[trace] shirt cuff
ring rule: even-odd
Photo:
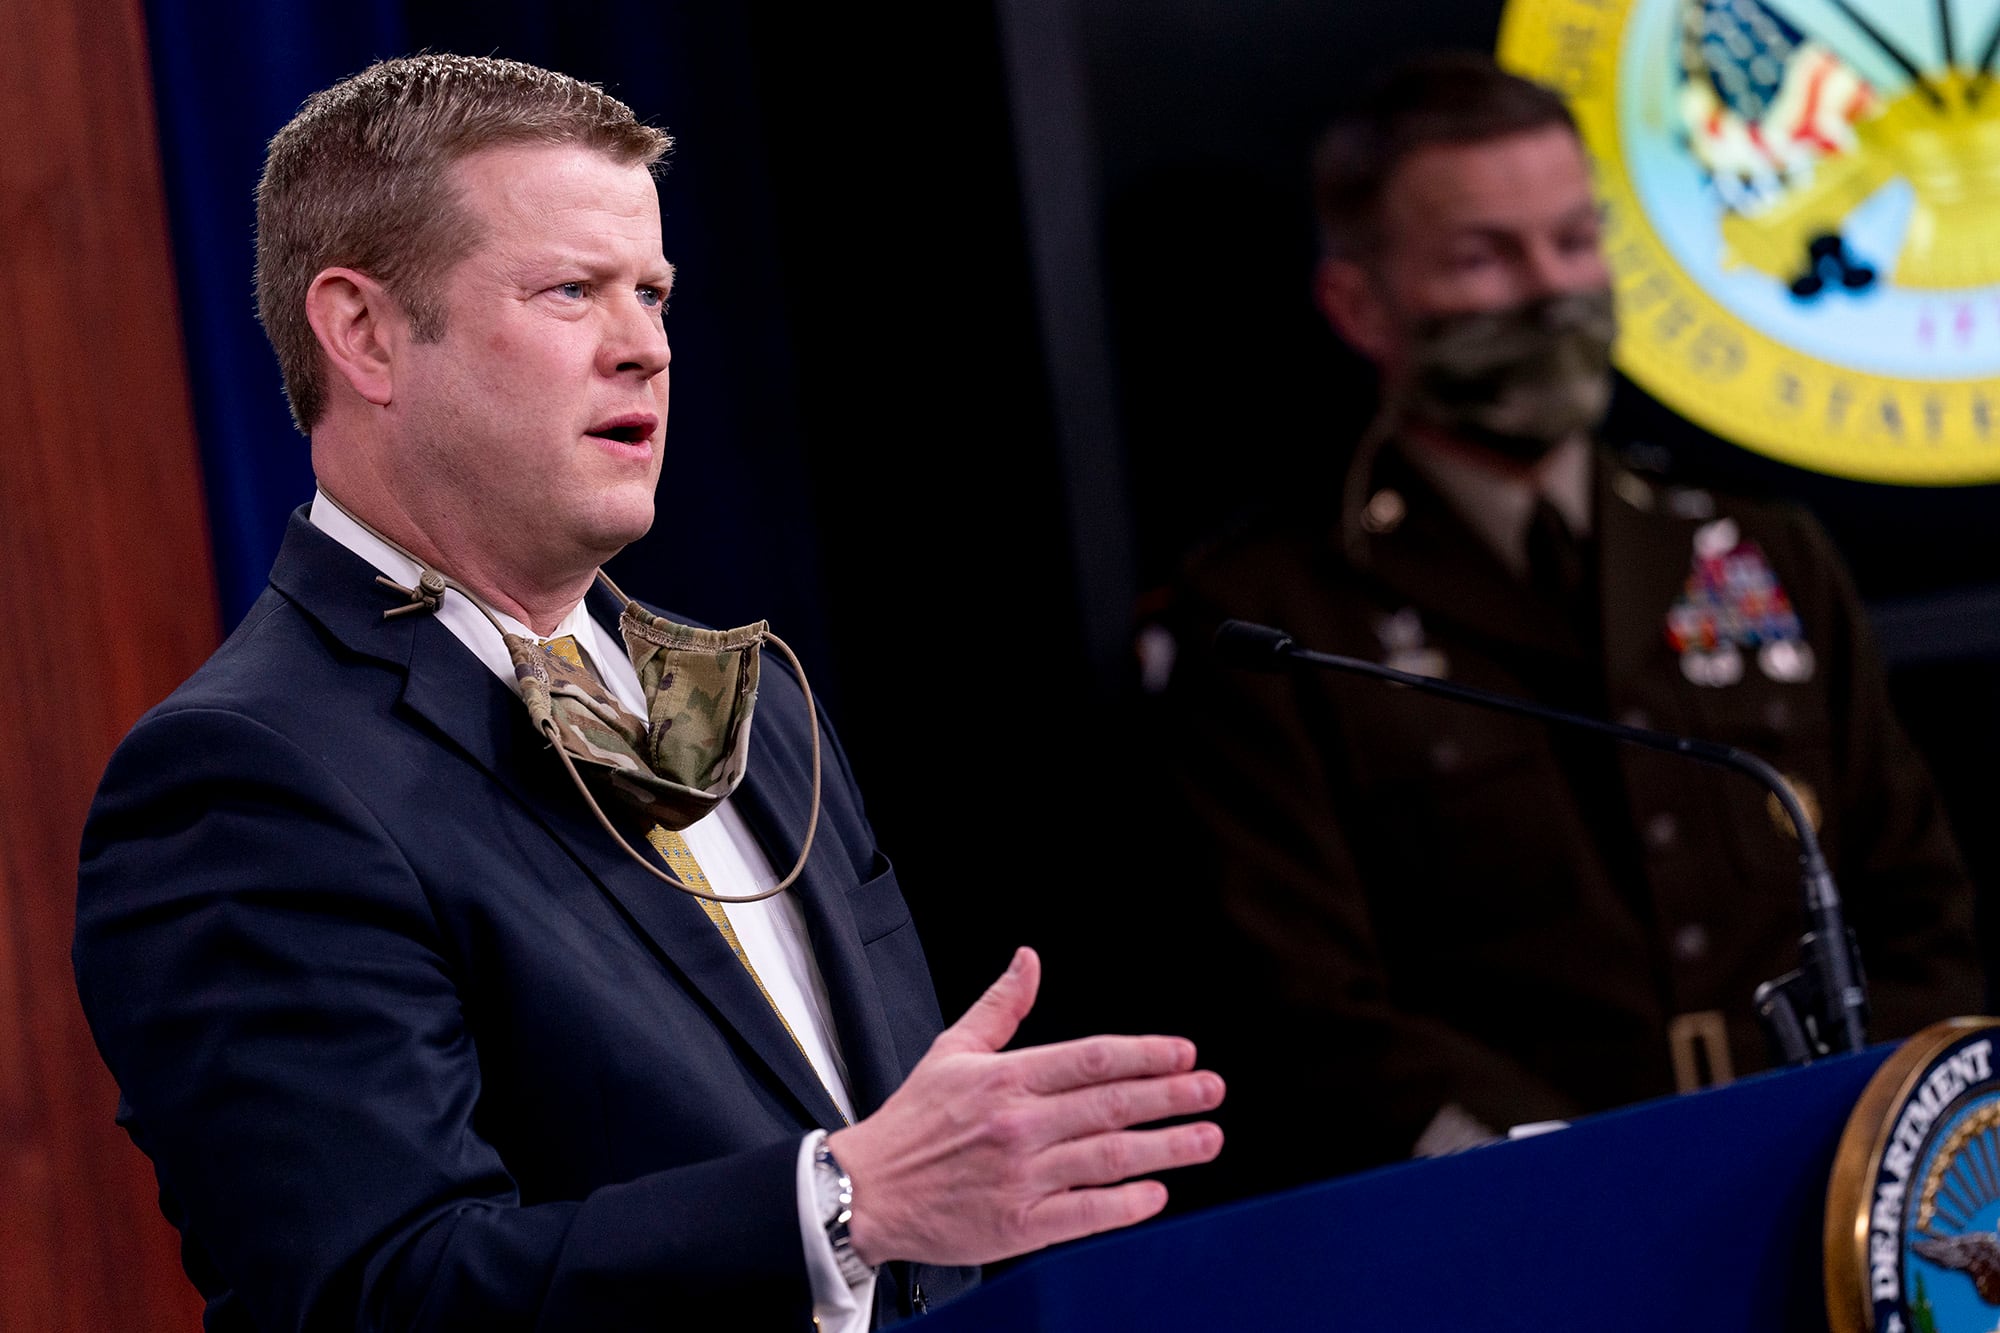
[[[873,1272],[851,1287],[841,1273],[826,1232],[818,1201],[813,1158],[816,1147],[826,1136],[825,1130],[815,1130],[802,1140],[797,1159],[795,1179],[799,1218],[816,1326],[822,1333],[867,1333],[873,1312],[876,1276]]]

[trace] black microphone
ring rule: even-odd
[[[1275,673],[1299,662],[1375,677],[1435,694],[1607,735],[1616,739],[1730,768],[1755,778],[1780,801],[1798,837],[1806,923],[1799,969],[1759,985],[1752,999],[1779,1063],[1803,1064],[1824,1055],[1861,1050],[1866,1045],[1867,999],[1857,944],[1844,919],[1841,901],[1812,825],[1789,783],[1767,761],[1732,746],[1615,723],[1365,660],[1304,649],[1280,628],[1230,618],[1219,625],[1211,643],[1218,664]]]

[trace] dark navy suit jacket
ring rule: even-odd
[[[152,1160],[212,1330],[809,1328],[809,1303],[793,1181],[799,1138],[842,1122],[811,1068],[697,902],[658,882],[605,835],[511,691],[429,615],[381,618],[398,597],[375,584],[373,568],[295,514],[265,593],[205,667],[136,725],[109,763],[83,837],[74,961],[83,1008],[121,1092],[120,1119]],[[820,717],[825,776],[821,819],[797,895],[827,987],[859,1114],[879,1106],[942,1026],[921,945],[890,865],[877,847],[844,753]],[[733,799],[776,867],[792,865],[810,813],[810,710],[789,664],[765,655],[747,778]],[[877,1314],[892,1322],[917,1282],[933,1304],[964,1288],[972,1272],[886,1269]],[[599,589],[591,611],[609,624],[619,607]]]

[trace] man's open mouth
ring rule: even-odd
[[[656,422],[652,417],[634,416],[619,418],[594,426],[587,431],[589,435],[626,444],[635,444],[647,441],[655,430]]]

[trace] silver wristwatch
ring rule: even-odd
[[[850,1287],[858,1287],[876,1271],[854,1251],[850,1232],[853,1198],[852,1183],[822,1136],[814,1147],[813,1158],[815,1186],[823,1225],[840,1273]]]

